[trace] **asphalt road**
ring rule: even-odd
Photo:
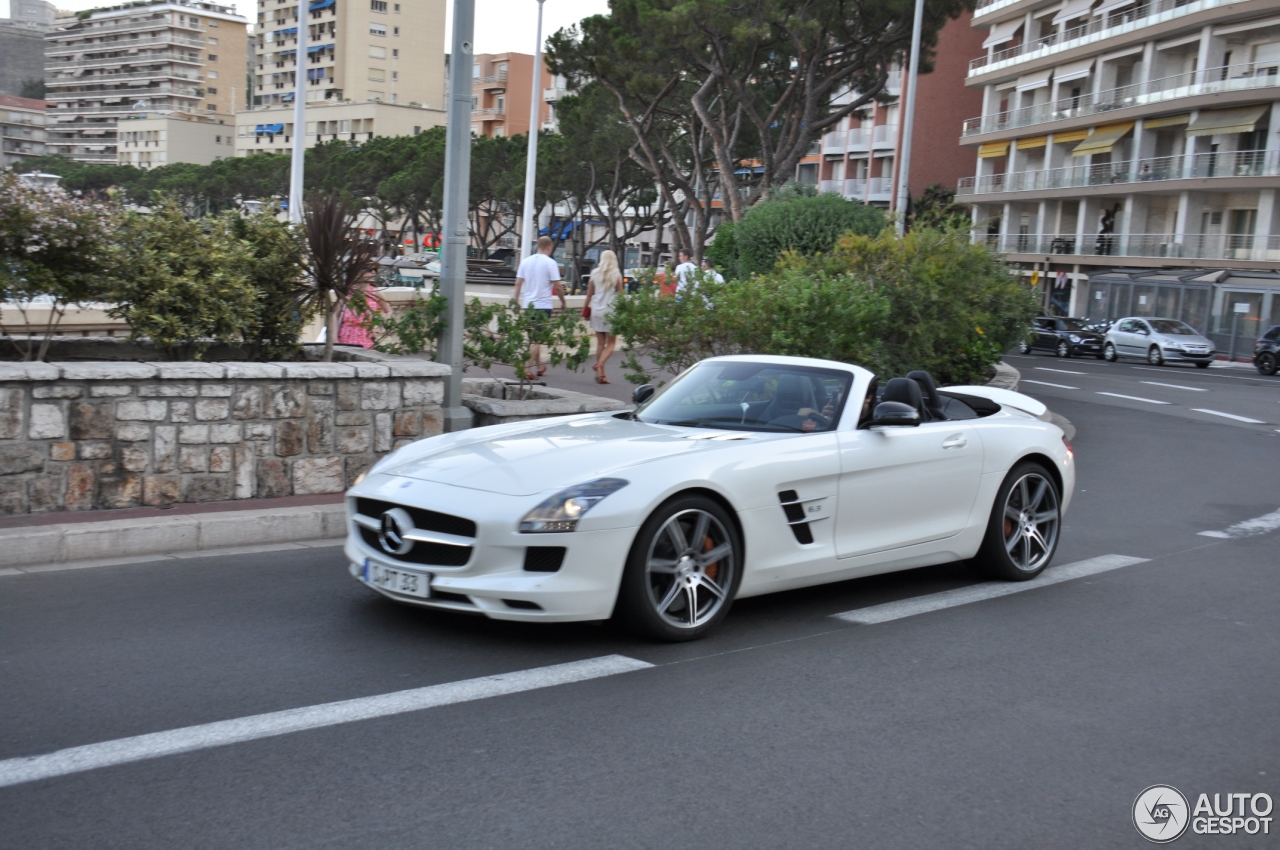
[[[0,848],[764,847],[1135,848],[1148,846],[1130,822],[1133,799],[1150,784],[1169,783],[1186,793],[1266,792],[1280,799],[1280,634],[1277,532],[1223,539],[1200,536],[1280,509],[1280,383],[1233,370],[1144,372],[1133,366],[1011,357],[1026,378],[1062,386],[1023,385],[1077,425],[1078,488],[1055,564],[1120,553],[1150,560],[1086,578],[875,625],[849,625],[832,614],[975,584],[963,566],[938,567],[742,601],[709,640],[677,647],[638,642],[606,625],[525,626],[397,607],[354,584],[337,549],[283,552],[0,577],[0,776],[7,760],[149,733],[618,654],[655,665],[634,672],[238,743],[0,787]],[[1174,847],[1275,847],[1272,836],[1183,836]],[[1212,409],[1263,421],[1257,425],[1194,411]],[[1170,402],[1164,406],[1098,394],[1107,392]],[[1147,380],[1197,387],[1205,392],[1143,384]]]

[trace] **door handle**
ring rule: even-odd
[[[942,444],[942,449],[959,448],[964,448],[967,444],[967,439],[963,434],[958,434],[947,438]]]

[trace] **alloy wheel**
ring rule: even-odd
[[[1117,353],[1113,344],[1111,343],[1107,343],[1104,348],[1104,352],[1103,356],[1106,361],[1111,362],[1115,362],[1117,359]]]
[[[1256,366],[1260,373],[1267,376],[1274,375],[1277,370],[1277,363],[1275,355],[1268,352],[1259,355]]]
[[[1148,362],[1153,366],[1161,366],[1163,363],[1163,359],[1162,354],[1158,346],[1153,345],[1149,350],[1148,355]]]
[[[1042,568],[1054,552],[1060,523],[1059,501],[1054,486],[1040,472],[1027,472],[1011,487],[1005,502],[1002,525],[1005,550],[1015,568],[1027,572],[1034,572]]]
[[[711,620],[726,603],[736,567],[733,541],[728,531],[717,517],[704,510],[693,508],[672,514],[653,537],[645,563],[645,575],[649,601],[658,617],[671,626],[681,629],[693,629]]]
[[[1067,342],[1063,341],[1058,344],[1057,351],[1058,358],[1068,358],[1070,355],[1070,348]]]

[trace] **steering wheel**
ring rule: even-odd
[[[798,431],[803,431],[803,423],[807,421],[813,421],[816,426],[814,430],[829,429],[833,420],[816,411],[806,415],[791,414],[775,418],[769,421],[769,424],[791,427]]]

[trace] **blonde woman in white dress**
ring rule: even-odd
[[[605,374],[605,366],[616,346],[617,336],[611,332],[609,318],[616,296],[623,290],[623,277],[615,252],[606,249],[601,255],[600,261],[590,276],[585,300],[590,308],[589,324],[597,339],[595,370],[598,384],[611,384]]]

